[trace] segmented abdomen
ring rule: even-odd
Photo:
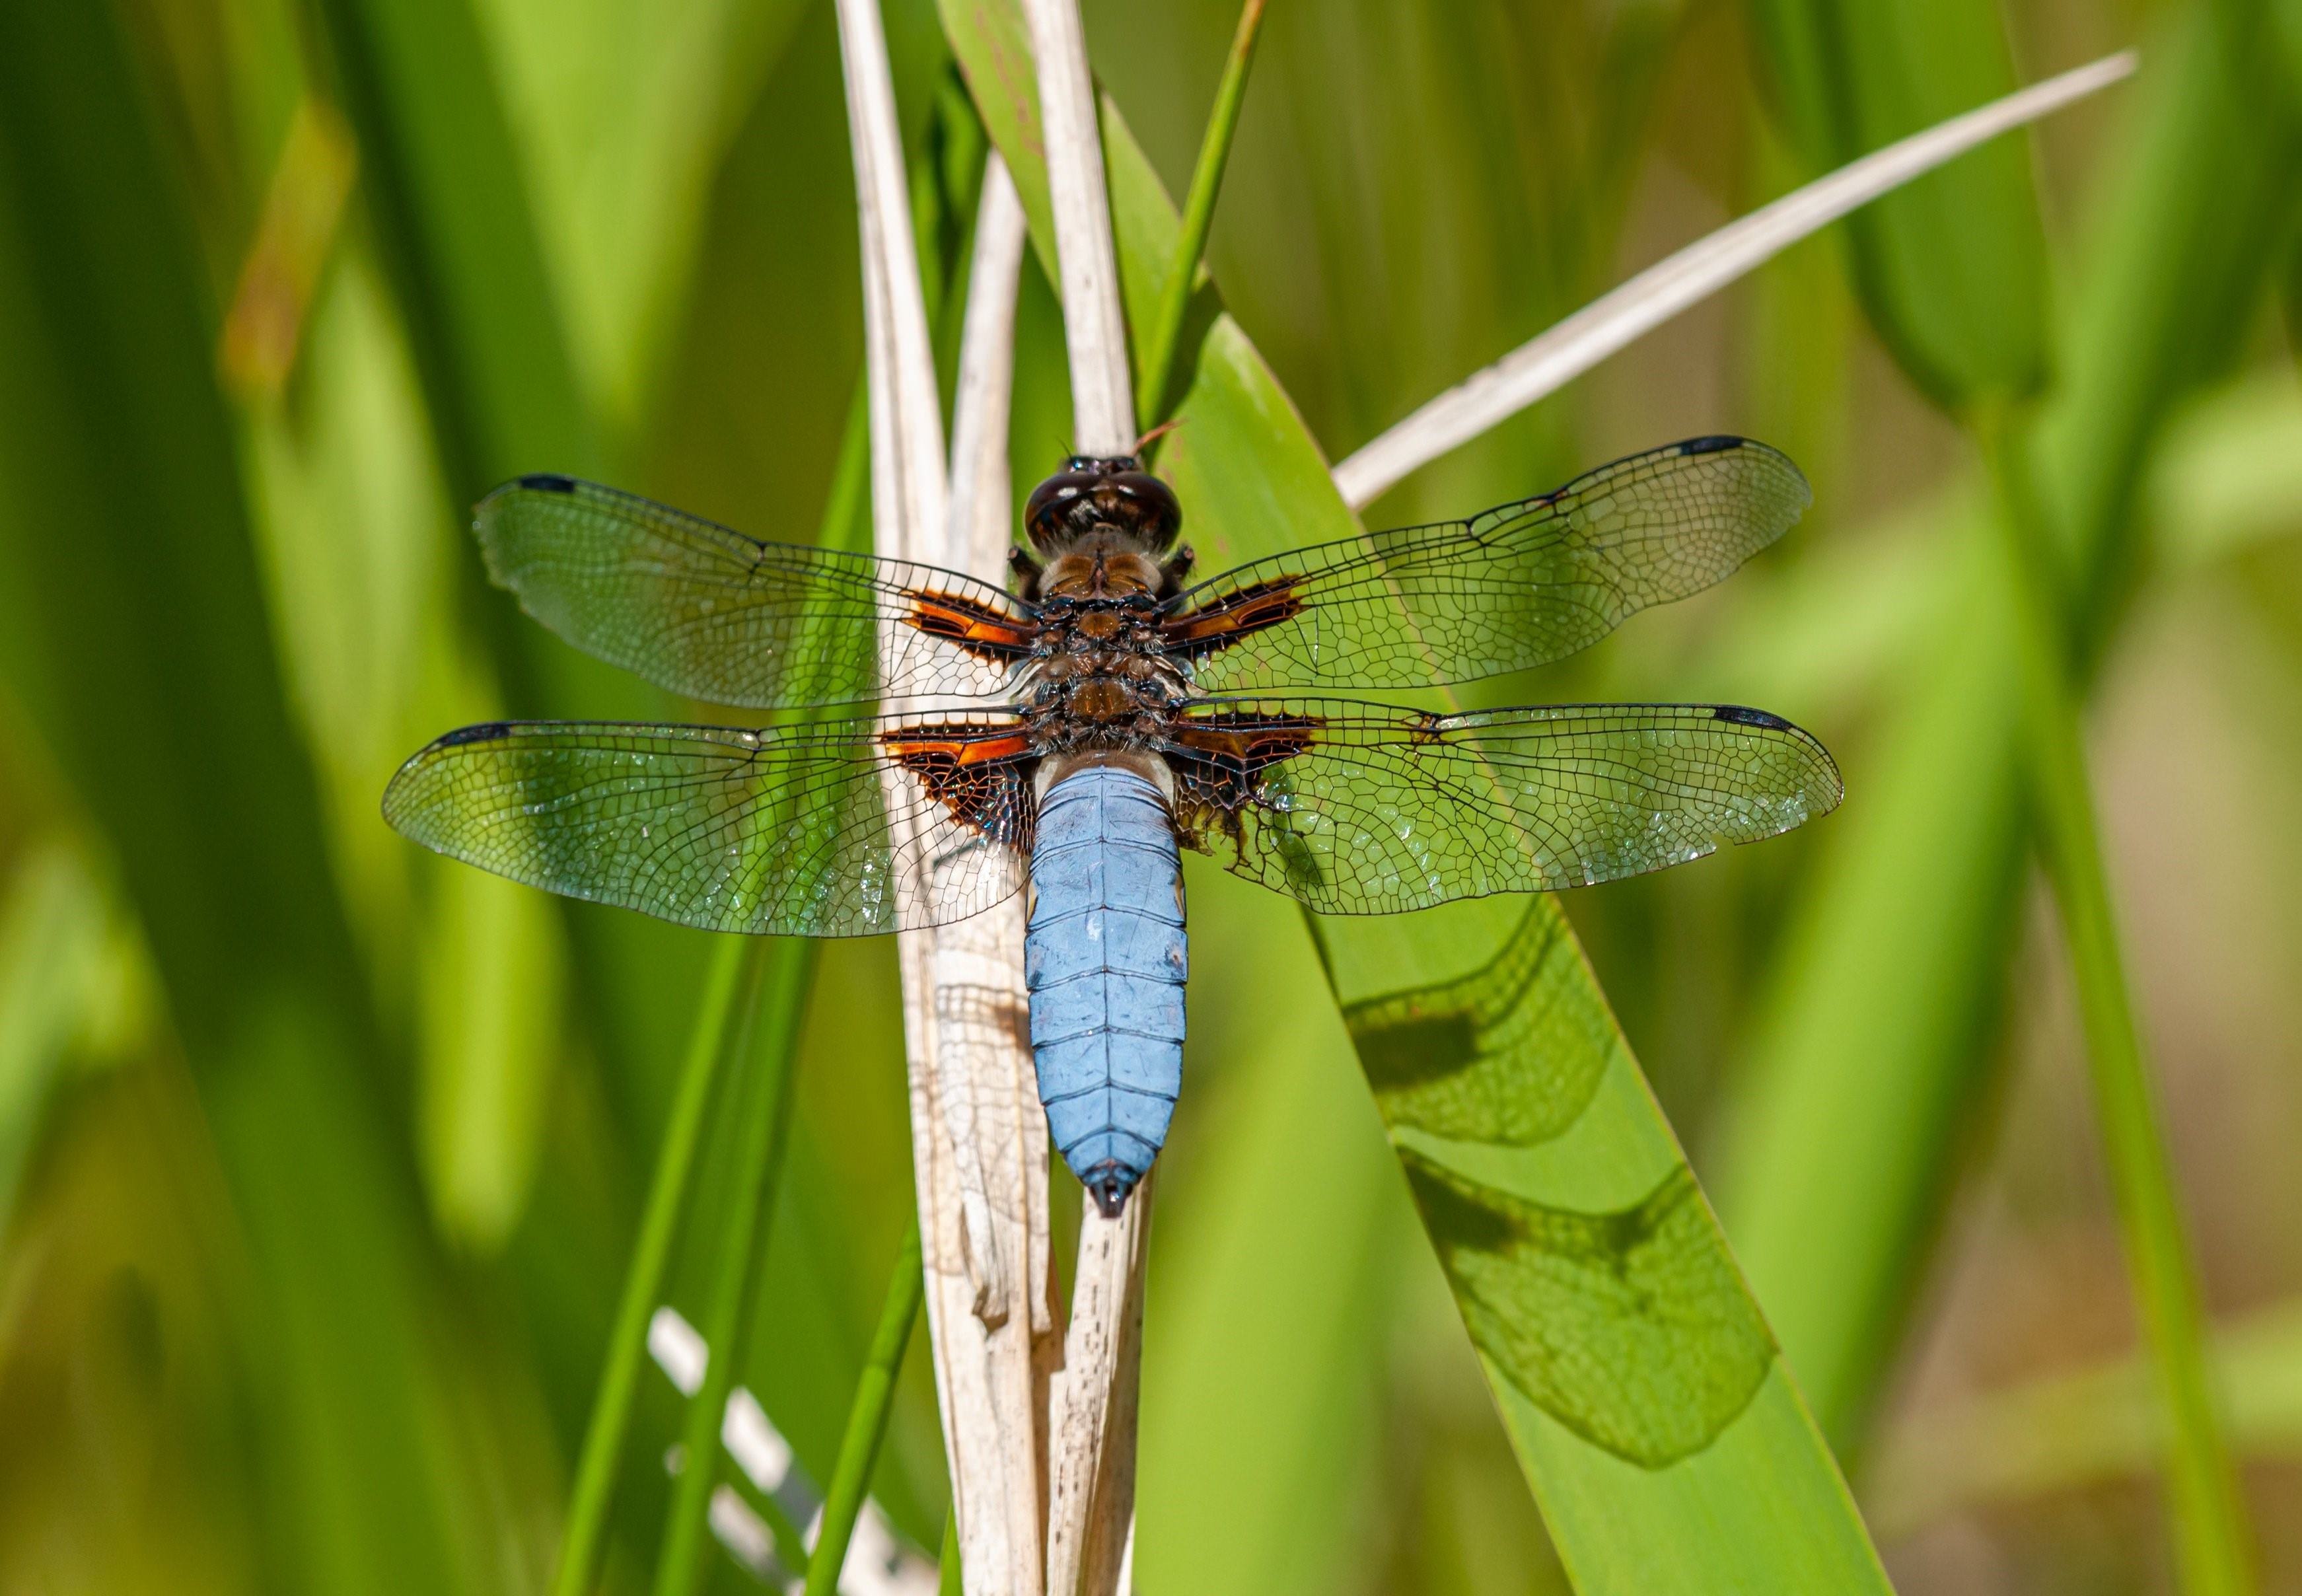
[[[1040,1092],[1054,1145],[1106,1214],[1115,1215],[1161,1150],[1180,1087],[1187,961],[1180,862],[1172,819],[1156,786],[1133,771],[1114,765],[1082,768],[1052,786],[1040,807],[1032,856],[1033,903],[1027,933],[1026,966],[1031,1033]]]

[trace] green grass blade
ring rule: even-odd
[[[585,1596],[597,1576],[617,1469],[646,1355],[647,1324],[661,1296],[671,1249],[688,1201],[704,1121],[727,1049],[727,1032],[747,946],[743,939],[727,936],[718,939],[629,1264],[580,1457],[552,1587],[555,1596]]]
[[[451,498],[467,506],[497,483],[523,472],[545,469],[596,475],[600,451],[557,310],[558,300],[497,86],[470,0],[322,0],[318,5],[343,103],[359,140],[360,174],[416,350]]]
[[[853,1399],[845,1432],[827,1492],[818,1537],[807,1566],[805,1596],[835,1596],[854,1527],[867,1493],[891,1412],[895,1381],[918,1315],[923,1292],[920,1238],[915,1219],[900,1246],[882,1313]]]
[[[0,892],[0,1234],[4,1234],[21,1171],[46,1098],[92,1009],[109,918],[102,894],[78,853],[61,838],[37,842],[14,863],[13,878]]]
[[[340,93],[361,142],[363,183],[421,374],[437,451],[458,509],[504,477],[537,468],[602,475],[602,450],[584,402],[579,366],[558,314],[555,284],[481,32],[467,0],[424,0],[415,7],[365,0],[325,0],[320,9]],[[696,943],[662,927],[571,915],[583,970],[578,1002],[601,1019],[634,1097],[651,1089],[642,1063],[659,1046],[651,1038],[711,1026],[710,1000],[696,1020],[677,1012]],[[581,657],[520,617],[506,599],[476,592],[478,562],[463,561],[500,672],[519,711],[661,718],[661,699],[627,676]],[[606,1434],[588,1438],[578,1474],[598,1501],[573,1508],[595,1549],[565,1562],[564,1570],[592,1565],[615,1473]],[[852,488],[827,518],[827,539],[852,546],[859,494]],[[618,1323],[608,1367],[625,1368],[634,1356],[629,1327]],[[779,47],[766,28],[745,24],[763,58]],[[601,1390],[592,1399],[595,1413],[628,1402]],[[860,444],[854,468],[842,465],[842,482],[861,482]]]
[[[1384,1400],[1410,1257],[1423,1244],[1301,917],[1290,903],[1193,857],[1186,860],[1193,959],[1191,1026],[1201,1057],[1240,1062],[1194,1076],[1168,1147],[1189,1172],[1164,1187],[1151,1311],[1146,1322],[1141,1457],[1139,1581],[1143,1588],[1189,1588],[1206,1596],[1321,1596],[1349,1583],[1361,1546],[1334,1526],[1381,1489],[1388,1441]],[[1444,1292],[1424,1264],[1422,1301]]]
[[[335,884],[317,784],[281,680],[231,425],[215,386],[210,285],[116,9],[95,5],[0,11],[0,464],[13,509],[0,523],[0,561],[29,628],[8,645],[21,695],[116,864],[123,896],[139,918],[231,1203],[239,1256],[218,1278],[239,1375],[236,1419],[259,1485],[256,1554],[282,1586],[323,1593],[479,1590],[493,1557],[468,1508],[502,1478],[490,1417],[464,1407],[463,1357],[488,1357],[483,1333],[450,1346],[440,1329],[458,1317],[426,1231],[415,1165],[402,1139],[404,1064],[382,1039]]]
[[[1260,32],[1266,0],[1245,0],[1216,92],[1185,201],[1176,252],[1164,278],[1138,374],[1137,402],[1138,425],[1147,428],[1161,421],[1188,307],[1197,281]]]
[[[2003,501],[2006,577],[2020,612],[2032,807],[2077,987],[2097,1113],[2134,1289],[2170,1423],[2167,1450],[2177,1566],[2184,1591],[2237,1596],[2255,1589],[2247,1519],[2205,1364],[2199,1289],[2164,1137],[2156,1087],[2144,1056],[2121,957],[2070,672],[2069,629],[2053,585],[2053,559],[2021,452],[2027,440],[2011,426],[1990,441]]]
[[[682,1441],[683,1466],[660,1550],[654,1588],[657,1596],[694,1596],[707,1576],[708,1508],[720,1473],[720,1431],[745,1346],[789,1126],[796,1040],[814,953],[813,943],[802,939],[760,939],[745,953],[742,1025],[747,1043],[754,1015],[765,1007],[768,1034],[760,1046],[738,1048],[750,1076],[733,1120],[737,1140],[724,1230],[717,1241],[716,1273],[702,1331],[709,1352],[704,1378],[688,1405]]]
[[[1844,1444],[1857,1441],[1883,1379],[1911,1291],[1908,1257],[1937,1227],[1959,1150],[1972,1136],[2021,889],[2022,775],[2015,620],[1988,546],[1980,542],[1952,564],[1909,702],[1890,722],[1864,804],[1851,804],[1763,1002],[1745,1102],[1725,1130],[1716,1189],[1737,1250],[1827,1429]],[[2059,384],[2039,422],[2039,480],[2092,659],[2110,626],[2137,543],[2132,499],[2163,428],[2179,403],[2227,355],[2260,295],[2288,197],[2279,175],[2295,159],[2295,136],[2261,60],[2200,5],[2145,54],[2128,141],[2102,186],[2110,206],[2085,247]]]
[[[2001,139],[1863,208],[1846,221],[1856,285],[1875,324],[1913,381],[1940,401],[1956,407],[1984,393],[2016,396],[2036,388],[2046,370],[2045,251],[2024,140]],[[1775,101],[1813,170],[1819,173],[2016,88],[1997,0],[1755,0],[1756,33]]]
[[[1347,1016],[1407,987],[1441,990],[1474,973],[1528,931],[1561,953],[1518,991],[1535,1013],[1575,1012],[1582,1029],[1521,1028],[1527,1040],[1485,1061],[1514,1090],[1540,1095],[1561,1063],[1543,1045],[1565,1046],[1567,1073],[1594,1080],[1588,1103],[1549,1144],[1526,1148],[1440,1142],[1394,1119],[1390,1135],[1420,1181],[1427,1226],[1455,1284],[1510,1436],[1569,1569],[1584,1590],[1886,1590],[1886,1580],[1829,1454],[1806,1412],[1555,903],[1473,904],[1404,922],[1336,921],[1315,925]],[[1219,315],[1201,341],[1164,466],[1193,514],[1194,540],[1210,567],[1351,533],[1355,525],[1298,415],[1238,326]],[[1054,258],[1035,127],[1021,18],[1007,7],[945,4],[944,21],[993,138],[1014,170],[1042,263]],[[1180,229],[1175,210],[1108,101],[1102,110],[1123,292],[1139,346]],[[1701,1366],[1688,1386],[1700,1411],[1690,1429],[1665,1402],[1610,1413],[1609,1393],[1530,1358],[1521,1340],[1560,1326],[1605,1345],[1615,1330],[1634,1333],[1637,1371],[1671,1377],[1670,1349],[1699,1351]],[[1695,1279],[1684,1321],[1668,1326],[1592,1296],[1612,1260],[1659,1283],[1684,1270]],[[1590,1266],[1582,1285],[1547,1289],[1535,1239],[1545,1228],[1581,1238]]]

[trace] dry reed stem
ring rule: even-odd
[[[1047,1301],[1046,1146],[1027,1041],[1020,901],[949,927],[898,936],[926,1303],[963,1563],[971,1592],[1035,1596],[1043,1589],[1046,1389],[1054,1317]],[[965,498],[955,504],[948,489],[940,409],[908,204],[903,157],[884,37],[874,0],[837,0],[862,248],[875,542],[881,556],[936,563],[987,559],[995,582],[1004,540],[988,549],[978,528],[1005,517],[1004,471],[988,457],[1003,450],[1012,353],[1013,276],[987,272],[970,292],[970,320],[991,319],[966,340],[974,357],[962,392],[973,401],[954,429],[965,448],[956,474]],[[917,835],[898,835],[895,844],[924,869]],[[986,244],[1007,248],[1004,224],[981,231]],[[996,203],[998,184],[987,181],[987,203]]]
[[[1113,456],[1131,453],[1137,433],[1127,346],[1095,97],[1080,16],[1073,0],[1022,0],[1037,72],[1074,407],[1075,449],[1087,455]]]
[[[1631,279],[1420,408],[1340,462],[1332,475],[1348,504],[1360,509],[1408,475],[1546,397],[1624,347],[1798,241],[1871,200],[1999,134],[2035,120],[2132,73],[2138,58],[2129,51],[2063,73],[1873,152],[1717,231]]]

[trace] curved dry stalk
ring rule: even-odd
[[[964,1563],[974,1589],[1034,1596],[1043,1588],[1046,1384],[1053,1357],[1053,1311],[1048,1300],[1045,1134],[1029,1053],[1021,959],[1023,923],[1020,900],[950,927],[898,937],[923,1268],[936,1375]],[[995,323],[967,340],[972,356],[957,432],[964,446],[958,502],[946,485],[942,425],[885,38],[874,0],[837,0],[862,245],[875,539],[880,555],[942,564],[953,559],[955,531],[964,529],[969,565],[984,556],[994,581],[1004,540],[991,547],[978,528],[1005,518],[1004,471],[987,458],[1005,446],[1004,417],[1012,363],[1013,272],[1006,273],[1003,310],[996,269],[973,289],[968,319]],[[980,247],[999,250],[1021,223],[979,228]],[[987,181],[987,200],[996,209],[1000,183]],[[897,848],[917,848],[917,837],[897,836]]]
[[[1011,538],[1011,489],[1008,453],[1018,286],[1028,241],[1025,212],[1004,158],[994,148],[987,159],[978,216],[954,401],[947,545],[939,562],[987,580],[1001,580]]]
[[[1342,461],[1332,473],[1345,500],[1357,510],[1410,474],[1542,399],[1635,340],[1847,213],[1999,134],[2028,123],[2132,73],[2138,59],[2127,51],[2061,74],[1884,147],[1740,218],[1634,277],[1456,387],[1428,402]]]

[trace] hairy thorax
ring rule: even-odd
[[[1148,752],[1189,689],[1182,669],[1163,650],[1157,622],[1157,601],[1166,576],[1155,560],[1138,552],[1099,550],[1066,552],[1051,561],[1038,584],[1041,628],[1025,716],[1036,745],[1046,756],[1043,779],[1055,780],[1087,763],[1117,763],[1141,769],[1165,788],[1164,762]]]

